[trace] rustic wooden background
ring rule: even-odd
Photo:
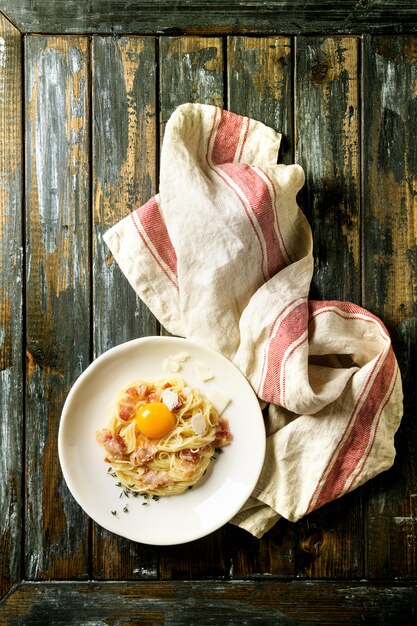
[[[14,6],[16,27],[0,14],[0,208],[1,212],[0,393],[1,414],[0,497],[1,623],[30,624],[138,623],[143,624],[415,624],[417,619],[417,441],[415,363],[417,328],[417,42],[412,19],[405,27],[405,3],[398,2],[398,17],[389,34],[382,16],[368,25],[368,32],[360,35],[355,14],[343,24],[312,22],[311,34],[266,34],[267,26],[259,21],[251,28],[236,24],[222,30],[212,22],[197,35],[95,35],[89,12],[71,26],[64,4],[52,3],[62,9],[62,32],[46,10],[43,23],[33,4],[19,0]],[[281,161],[301,163],[307,179],[299,201],[313,228],[316,264],[312,293],[315,298],[346,299],[361,304],[381,317],[391,331],[405,386],[405,415],[396,438],[397,458],[393,468],[360,489],[293,524],[282,520],[259,541],[230,524],[202,540],[176,547],[151,547],[122,539],[93,524],[71,497],[62,478],[57,456],[57,433],[62,405],[73,382],[92,359],[110,347],[132,338],[164,332],[125,280],[102,241],[101,234],[157,190],[159,152],[166,122],[176,105],[189,101],[217,104],[262,121],[285,134]],[[127,18],[116,23],[126,32],[134,30]],[[96,31],[109,33],[96,16]],[[256,34],[239,35],[239,28]]]

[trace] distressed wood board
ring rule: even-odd
[[[25,471],[25,578],[88,578],[88,519],[69,494],[60,469],[57,454],[58,425],[64,400],[72,384],[89,363],[91,331],[89,306],[90,302],[89,127],[89,45],[87,37],[30,37],[25,39],[26,77],[25,92],[26,176],[25,180],[26,216],[26,330],[27,352],[26,374]]]
[[[414,625],[417,600],[417,589],[415,585],[374,585],[355,583],[264,581],[253,582],[237,581],[224,583],[212,582],[177,582],[105,583],[23,583],[7,597],[3,607],[3,618],[18,626],[49,623],[59,626],[69,626],[84,623],[128,623],[133,621],[144,626],[198,624],[218,626],[233,626],[237,624],[252,624],[266,626],[305,626],[309,624],[363,626]]]
[[[305,0],[299,3],[292,0],[253,0],[246,2],[231,0],[225,3],[220,0],[178,0],[174,3],[170,0],[131,0],[127,6],[125,0],[91,0],[81,3],[76,0],[53,0],[35,3],[31,0],[1,0],[0,8],[6,15],[22,32],[29,33],[158,34],[218,34],[241,33],[256,34],[353,33],[376,32],[415,32],[417,28],[417,8],[413,2],[402,0],[366,0],[362,1],[346,0],[342,3],[336,3],[331,0]]]
[[[159,334],[159,323],[135,294],[102,239],[104,232],[128,213],[146,201],[156,190],[156,147],[155,139],[157,124],[155,66],[155,38],[126,37],[118,39],[106,37],[94,37],[91,44],[92,74],[92,197],[93,209],[92,218],[93,246],[92,269],[93,301],[92,321],[93,327],[93,357],[97,356],[109,348],[136,337]],[[94,524],[92,539],[92,575],[94,579],[151,578],[157,576],[157,557],[153,550],[115,535]],[[127,323],[126,311],[130,311]]]
[[[232,624],[246,620],[261,623],[394,623],[411,624],[415,616],[417,486],[414,369],[417,312],[416,149],[413,139],[417,113],[417,41],[413,35],[348,36],[349,28],[334,36],[337,19],[327,31],[317,19],[308,35],[290,36],[297,29],[280,34],[271,23],[266,37],[242,36],[238,20],[212,35],[209,18],[203,35],[158,36],[157,26],[149,26],[151,36],[141,36],[131,20],[132,34],[121,37],[87,34],[106,31],[98,11],[94,32],[86,24],[92,17],[73,14],[74,35],[24,35],[1,17],[0,57],[1,283],[0,381],[7,419],[2,421],[2,443],[10,452],[0,462],[7,479],[2,491],[0,552],[3,596],[1,620],[15,613],[15,623],[41,623],[42,615],[57,624],[70,597],[76,599],[74,611],[65,620],[113,620],[115,606],[145,623],[191,623],[200,608],[208,623]],[[306,184],[298,199],[313,229],[316,259],[311,297],[352,300],[382,317],[392,334],[404,381],[405,417],[396,438],[397,456],[394,467],[365,486],[293,524],[282,520],[259,541],[231,524],[191,544],[161,548],[137,544],[108,533],[90,521],[70,496],[57,463],[56,438],[62,404],[74,380],[95,356],[124,340],[165,332],[130,288],[101,239],[106,229],[150,197],[158,189],[158,161],[165,125],[176,105],[189,101],[216,104],[263,121],[283,134],[279,162],[299,162],[306,170]],[[374,2],[367,17],[378,7],[388,12],[388,4]],[[400,12],[394,31],[404,28]]]
[[[0,498],[1,505],[0,520],[0,598],[20,578],[21,554],[17,547],[21,544],[22,500],[23,409],[23,281],[24,277],[22,241],[22,187],[23,169],[21,108],[22,104],[22,84],[21,79],[22,63],[20,33],[0,15],[0,212],[0,403],[1,425],[0,432],[2,451],[0,458],[0,473],[1,477]]]

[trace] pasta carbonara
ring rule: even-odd
[[[202,477],[216,449],[228,445],[232,439],[227,420],[219,416],[208,400],[198,389],[189,387],[182,379],[169,377],[155,381],[137,380],[122,389],[111,408],[107,426],[96,433],[97,442],[106,450],[106,458],[122,485],[134,491],[156,495],[174,495],[182,493],[193,485]]]

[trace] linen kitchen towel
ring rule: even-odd
[[[250,382],[260,399],[270,404],[267,422],[267,448],[264,466],[254,493],[233,521],[260,538],[281,516],[293,521],[352,490],[393,464],[395,453],[393,439],[402,415],[402,382],[388,332],[379,319],[354,303],[331,301],[307,301],[313,270],[312,237],[309,225],[296,203],[296,194],[304,183],[304,172],[299,165],[276,165],[281,136],[261,123],[212,106],[186,103],[174,112],[167,125],[161,154],[160,193],[109,230],[103,237],[132,287],[168,331],[211,346],[233,360]]]

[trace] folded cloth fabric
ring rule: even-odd
[[[270,404],[267,422],[267,449],[263,470],[253,495],[233,521],[260,538],[281,516],[293,521],[352,490],[393,464],[395,453],[393,438],[402,416],[402,392],[401,377],[386,328],[378,318],[353,303],[330,301],[307,301],[313,270],[312,231],[296,203],[296,194],[305,182],[300,165],[276,165],[281,136],[261,123],[209,105],[183,104],[173,113],[167,125],[161,154],[160,193],[106,232],[104,239],[133,288],[168,331],[207,344],[231,359],[246,376],[260,399]]]

